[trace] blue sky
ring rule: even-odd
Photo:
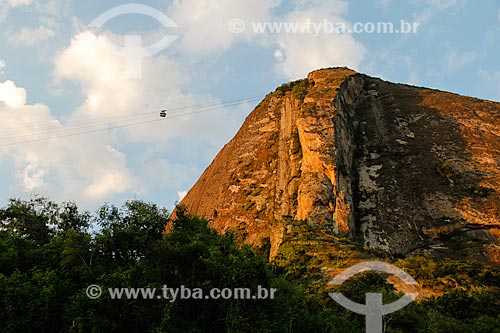
[[[312,70],[324,67],[347,66],[364,73],[391,81],[435,88],[491,100],[500,101],[500,4],[493,0],[476,1],[466,0],[369,0],[294,0],[229,0],[141,1],[97,28],[89,28],[89,24],[103,13],[126,3],[117,1],[31,0],[0,0],[0,207],[11,197],[29,198],[32,194],[39,194],[57,201],[75,201],[83,208],[93,210],[105,202],[119,204],[128,199],[141,199],[154,202],[170,208],[194,183],[219,150],[236,132],[258,101],[249,97],[268,93],[284,82],[304,77]],[[123,54],[116,54],[109,45],[124,46],[128,35],[139,35],[144,47],[154,44],[166,36],[174,36],[175,40],[160,52],[139,60],[139,75],[132,77]],[[388,21],[398,28],[401,21],[418,24],[418,29],[411,33],[346,33],[356,24],[362,28]],[[295,24],[296,31],[255,31],[256,24]],[[146,6],[163,16],[152,17],[129,11]],[[326,22],[346,27],[347,31],[327,31]],[[157,115],[161,109],[177,109],[163,120]],[[175,26],[166,27],[155,18],[166,16]],[[312,23],[322,29],[315,33],[309,30]]]

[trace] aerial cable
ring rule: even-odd
[[[55,139],[71,137],[91,134],[113,130],[117,129],[126,128],[151,123],[162,121],[165,121],[165,119],[155,119],[151,120],[136,122],[129,124],[119,125],[98,129],[80,132],[63,134],[49,137],[26,140],[2,144],[0,144],[0,147],[5,147],[18,145],[23,144],[40,142],[45,141],[49,141]],[[231,103],[226,103],[226,105],[222,105],[222,103],[214,104],[213,103],[214,107],[210,108],[205,107],[200,109],[200,110],[188,112],[184,111],[185,113],[181,114],[177,114],[173,116],[169,116],[167,119],[179,118],[211,111],[218,110],[222,110],[228,107],[234,107],[239,105],[257,101],[261,98],[256,96],[254,99],[249,99],[238,102],[234,101]],[[216,108],[215,105],[220,105]]]

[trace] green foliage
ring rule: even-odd
[[[270,237],[264,237],[266,238],[262,238],[261,243],[259,247],[255,249],[255,252],[263,258],[268,259],[270,255],[271,249],[271,244]]]
[[[390,316],[390,328],[386,332],[468,332],[472,333],[483,332],[487,332],[500,333],[500,319],[498,308],[500,301],[498,300],[499,294],[494,292],[486,292],[483,290],[455,290],[446,293],[441,297],[435,297],[419,302],[415,302]]]
[[[376,272],[363,272],[352,278],[338,288],[338,291],[343,293],[348,298],[359,303],[365,303],[365,294],[369,292],[374,293],[382,293],[384,297],[384,303],[389,303],[399,298],[395,296],[393,286],[386,282],[386,277]]]
[[[415,256],[409,258],[396,261],[396,265],[406,271],[419,282],[422,286],[431,288],[436,292],[448,292],[456,289],[471,288],[475,287],[480,288],[484,287],[495,288],[500,288],[500,272],[476,262],[464,262],[450,259],[446,259],[439,261],[423,256]]]
[[[348,239],[316,231],[295,221],[289,221],[298,231],[297,235],[285,242],[276,260],[271,264],[266,261],[271,247],[270,239],[264,239],[257,251],[247,246],[239,246],[233,233],[221,235],[208,227],[208,221],[190,215],[180,206],[176,211],[176,219],[170,219],[168,211],[153,204],[136,201],[126,202],[122,208],[104,204],[95,215],[80,212],[74,203],[55,204],[45,199],[37,198],[29,201],[11,200],[8,206],[0,210],[0,332],[340,332],[351,333],[363,331],[364,317],[343,309],[328,296],[329,288],[323,267],[346,267],[355,262],[372,258]],[[399,259],[395,264],[406,270],[426,287],[431,286],[443,292],[443,297],[434,297],[415,303],[385,318],[386,332],[500,332],[500,281],[499,272],[477,264],[448,260],[437,262],[424,257]],[[108,287],[150,287],[159,289],[166,284],[170,287],[213,288],[249,288],[254,291],[259,286],[277,289],[276,299],[262,300],[185,299],[173,302],[158,299],[112,300],[106,293]],[[382,292],[385,302],[391,302],[400,296],[380,273],[366,272],[348,280],[338,290],[353,300],[363,303],[366,292]],[[94,301],[86,296],[86,288],[91,284],[99,284],[105,294]]]
[[[304,79],[300,80],[294,81],[284,84],[277,88],[275,93],[279,94],[280,96],[284,96],[287,92],[291,92],[292,97],[297,98],[295,99],[303,100],[306,96],[309,90],[310,84],[308,79]]]
[[[306,96],[309,90],[309,86],[310,86],[309,80],[305,79],[296,82],[291,91],[292,96],[296,98],[296,99],[303,100]]]
[[[0,332],[236,332],[285,332],[310,331],[329,332],[334,323],[347,327],[342,316],[323,311],[313,299],[309,299],[293,283],[273,274],[269,263],[249,247],[238,247],[233,234],[221,235],[208,227],[208,221],[190,216],[181,206],[176,212],[176,218],[170,221],[168,211],[154,205],[138,201],[130,201],[120,208],[106,204],[93,216],[79,212],[74,204],[57,205],[43,199],[28,201],[13,200],[8,207],[0,210],[3,226],[0,230],[0,307]],[[159,289],[166,284],[170,287],[184,286],[206,290],[213,288],[249,288],[255,292],[257,286],[279,289],[275,300],[204,300],[179,300],[172,302],[165,300],[113,300],[106,296],[106,288],[127,287],[151,287]],[[96,300],[89,299],[85,292],[89,284],[99,284],[105,295]],[[269,255],[270,243],[268,239],[263,241],[261,255]],[[164,233],[166,224],[171,224],[172,232]],[[87,227],[88,220],[93,222],[92,233]],[[356,332],[346,329],[341,332]]]

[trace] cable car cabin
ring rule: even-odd
[[[162,118],[166,118],[167,116],[166,110],[162,110],[160,113],[160,117]]]

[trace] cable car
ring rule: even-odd
[[[160,113],[160,117],[162,118],[166,118],[167,117],[167,113],[166,110],[162,110]]]

